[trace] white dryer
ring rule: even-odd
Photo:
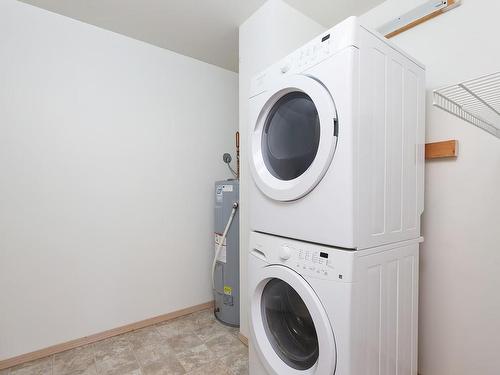
[[[316,375],[417,374],[418,256],[420,238],[361,251],[347,251],[253,232],[251,236],[251,244],[249,257],[250,339],[250,375]]]
[[[318,37],[254,78],[251,83],[249,150],[249,164],[254,183],[250,188],[250,224],[252,230],[351,249],[360,249],[420,237],[420,217],[423,210],[425,83],[424,67],[380,35],[361,26],[356,17],[351,17]]]

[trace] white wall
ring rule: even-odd
[[[220,158],[224,151],[233,151],[234,133],[237,129],[237,74],[12,0],[1,0],[0,5],[0,360],[58,343],[211,300],[209,269],[213,252],[213,182],[229,176]]]
[[[240,59],[239,70],[239,122],[241,138],[241,170],[240,205],[241,209],[240,218],[240,257],[241,261],[240,274],[241,306],[240,310],[241,324],[240,331],[247,337],[249,336],[248,327],[248,301],[246,277],[247,271],[247,257],[249,240],[248,195],[248,184],[252,183],[248,164],[247,151],[248,134],[249,130],[247,101],[249,95],[251,78],[256,74],[293,51],[323,31],[324,27],[304,15],[280,0],[269,0],[256,12],[239,27],[239,55]]]
[[[500,140],[483,131],[432,106],[431,91],[436,88],[500,70],[500,51],[498,47],[500,2],[488,0],[464,0],[463,5],[398,36],[392,40],[427,66],[428,107],[427,112],[427,141],[458,139],[460,143],[458,160],[427,162],[426,167],[426,197],[423,224],[424,243],[421,248],[420,297],[420,371],[422,375],[461,375],[470,374],[493,375],[500,372],[500,267]],[[389,0],[362,17],[367,24],[376,27],[385,22],[384,17],[397,7],[400,0]]]

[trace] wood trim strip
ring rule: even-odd
[[[82,346],[97,342],[111,337],[156,324],[170,320],[199,311],[214,307],[214,301],[207,302],[161,315],[125,325],[101,332],[55,345],[42,349],[0,361],[0,370],[8,368],[45,357]]]
[[[238,338],[242,343],[248,347],[248,338],[240,332],[239,334],[238,332]]]
[[[458,140],[449,140],[447,141],[438,142],[430,143],[425,144],[425,159],[428,160],[443,158],[458,157]]]
[[[410,23],[384,36],[387,38],[391,38],[404,32],[416,26],[436,17],[450,10],[459,4],[459,0],[448,0],[447,6],[429,14]]]

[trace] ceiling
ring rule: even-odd
[[[74,0],[70,1],[52,0],[20,0],[27,3],[155,45],[234,71],[238,71],[238,26],[263,4],[267,0]],[[324,26],[328,27],[351,15],[358,15],[381,3],[384,0],[285,0],[289,4]]]

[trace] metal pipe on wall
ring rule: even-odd
[[[240,138],[239,131],[237,131],[236,134],[236,155],[237,171],[236,175],[237,174],[236,178],[239,180],[240,176]]]

